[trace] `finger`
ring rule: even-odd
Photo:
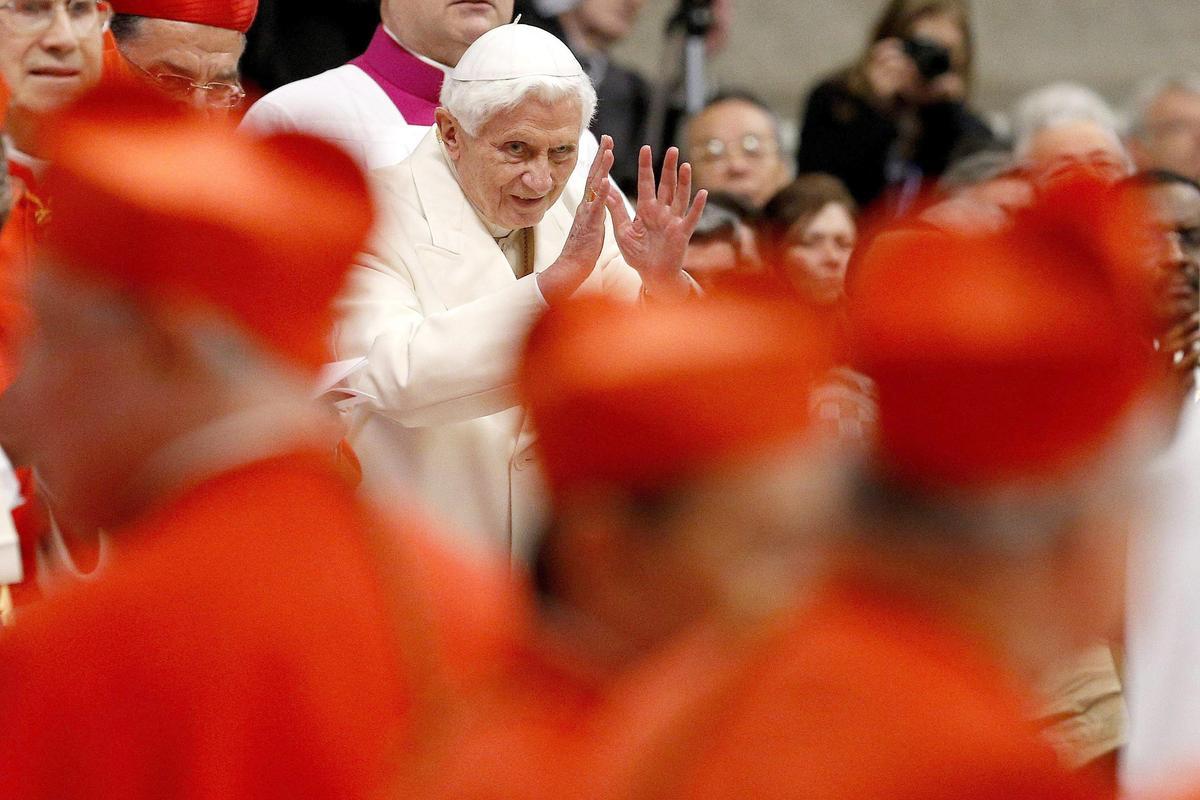
[[[628,211],[621,195],[615,191],[609,191],[606,196],[605,204],[612,218],[614,230],[619,232],[632,223]]]
[[[679,156],[679,151],[677,147],[670,147],[666,153],[659,181],[658,198],[659,202],[665,206],[671,206],[675,199],[677,187],[677,171]]]
[[[708,198],[708,191],[703,189],[698,192],[689,212],[684,219],[684,230],[688,238],[690,238],[699,222]]]
[[[683,216],[687,210],[687,206],[691,198],[692,184],[692,169],[690,163],[686,162],[679,167],[679,181],[675,198],[672,207],[672,213],[676,216]]]
[[[602,165],[606,157],[612,157],[613,140],[606,134],[601,136],[598,150],[589,169],[587,183],[589,187],[593,187],[598,182],[602,169]]]
[[[641,208],[643,202],[650,202],[655,196],[655,191],[652,161],[652,152],[649,145],[644,145],[639,153],[638,188],[637,206]]]

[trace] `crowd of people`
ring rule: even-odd
[[[674,84],[613,61],[641,0],[392,0],[349,2],[343,18],[261,0],[6,0],[0,7],[0,467],[0,797],[13,798],[576,798],[580,800],[1200,797],[1200,394],[1200,75],[1151,75],[1122,114],[1084,85],[1055,82],[1023,96],[1000,132],[972,105],[976,41],[966,0],[885,0],[861,52],[806,92],[795,153],[777,112],[748,90],[722,87],[689,113]],[[734,0],[713,0],[706,47],[725,46]]]

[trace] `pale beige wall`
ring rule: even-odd
[[[974,0],[974,15],[979,44],[977,106],[989,111],[1006,111],[1021,92],[1053,80],[1072,79],[1087,83],[1121,105],[1139,79],[1161,70],[1189,68],[1200,71],[1200,0]],[[883,4],[883,0],[735,0],[736,20],[730,45],[712,64],[714,75],[724,85],[749,86],[762,95],[789,121],[797,116],[801,94],[816,78],[853,58],[861,48],[871,22]],[[619,58],[653,76],[658,70],[661,34],[665,18],[678,0],[649,0],[631,38],[619,47]]]

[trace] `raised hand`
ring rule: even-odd
[[[668,149],[657,189],[654,180],[651,148],[644,145],[639,154],[638,192],[635,218],[631,220],[622,199],[614,192],[609,192],[605,201],[612,218],[616,241],[626,262],[639,273],[647,293],[654,296],[675,297],[689,294],[691,287],[682,270],[684,254],[706,203],[708,193],[702,189],[692,201],[692,173],[690,164],[679,165],[679,150],[674,147]]]
[[[585,196],[577,208],[573,223],[560,255],[555,262],[537,276],[538,286],[547,303],[553,304],[566,299],[585,281],[597,264],[604,244],[604,211],[608,197],[614,193],[608,175],[614,160],[612,138],[606,135],[601,137],[599,150],[589,171]]]

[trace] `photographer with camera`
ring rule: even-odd
[[[857,62],[820,83],[809,94],[802,121],[798,159],[800,172],[827,172],[843,180],[860,206],[867,207],[884,196],[894,212],[907,211],[926,180],[938,178],[951,160],[987,146],[994,138],[985,123],[966,107],[971,85],[974,48],[966,0],[890,0],[874,27],[868,47]]]

